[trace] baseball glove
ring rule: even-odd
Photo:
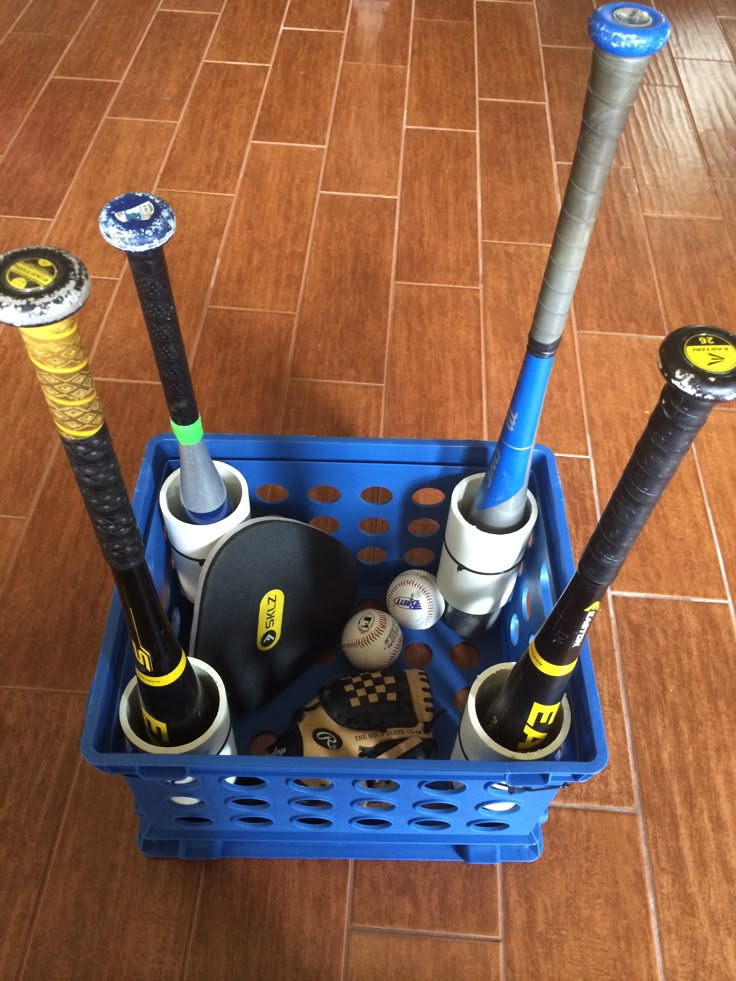
[[[321,688],[314,699],[296,714],[290,726],[266,752],[275,756],[396,758],[428,758],[433,752],[432,728],[434,709],[430,684],[425,670],[405,670],[363,672],[354,676],[342,678]]]

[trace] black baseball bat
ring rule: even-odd
[[[79,334],[76,315],[90,294],[90,277],[82,261],[65,251],[49,247],[20,248],[0,255],[0,322],[18,327],[83,498],[101,551],[114,576],[132,643],[143,725],[148,742],[161,746],[180,746],[195,740],[209,728],[219,707],[198,677],[171,628],[145,560],[144,547]]]
[[[555,738],[559,725],[558,710],[585,638],[605,592],[619,572],[638,535],[715,404],[736,400],[736,335],[712,326],[697,325],[680,328],[668,335],[659,348],[659,368],[666,381],[654,411],[578,563],[577,570],[521,658],[516,663],[483,718],[484,729],[500,746],[519,752],[541,749]]]
[[[212,524],[227,516],[232,509],[225,485],[211,458],[203,438],[203,427],[195,395],[163,247],[174,234],[176,223],[174,212],[168,203],[155,195],[135,192],[119,195],[104,206],[99,218],[99,230],[106,241],[126,254],[156,362],[169,413],[171,427],[180,445],[180,487],[182,508],[190,521],[197,524]]]

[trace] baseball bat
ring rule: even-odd
[[[510,406],[491,461],[474,500],[469,518],[471,524],[490,532],[511,532],[524,524],[531,460],[541,413],[555,354],[559,346],[611,165],[626,122],[651,56],[665,45],[671,28],[662,14],[642,4],[621,2],[607,4],[591,13],[589,33],[594,45],[592,63],[580,132],[569,179],[530,330],[526,350]]]
[[[695,325],[681,328],[668,335],[659,348],[659,368],[666,381],[656,406],[581,557],[573,576],[521,658],[516,662],[482,720],[487,734],[503,747],[519,752],[541,749],[555,737],[559,705],[576,664],[581,647],[607,588],[612,584],[640,532],[696,436],[716,404],[736,400],[736,335],[710,326]]]
[[[212,524],[225,518],[232,510],[226,487],[211,458],[203,438],[203,427],[195,396],[163,247],[174,234],[176,222],[173,210],[167,202],[151,194],[125,193],[106,203],[99,217],[99,230],[106,241],[126,254],[156,362],[170,417],[170,424],[179,444],[181,505],[187,518],[194,524]]]
[[[82,261],[65,251],[49,247],[20,248],[0,255],[0,322],[18,327],[83,498],[101,551],[114,577],[132,642],[142,719],[149,742],[159,746],[180,746],[199,738],[213,722],[218,707],[197,676],[169,624],[145,559],[145,550],[79,334],[76,315],[90,294],[90,277]]]

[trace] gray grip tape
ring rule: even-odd
[[[624,60],[595,48],[579,138],[571,171],[530,332],[530,341],[548,345],[558,340],[562,335],[614,156],[650,57]]]

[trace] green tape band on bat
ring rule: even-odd
[[[201,418],[199,416],[195,422],[187,425],[179,425],[170,420],[171,428],[178,441],[182,445],[193,445],[201,441],[203,437],[203,428]]]

